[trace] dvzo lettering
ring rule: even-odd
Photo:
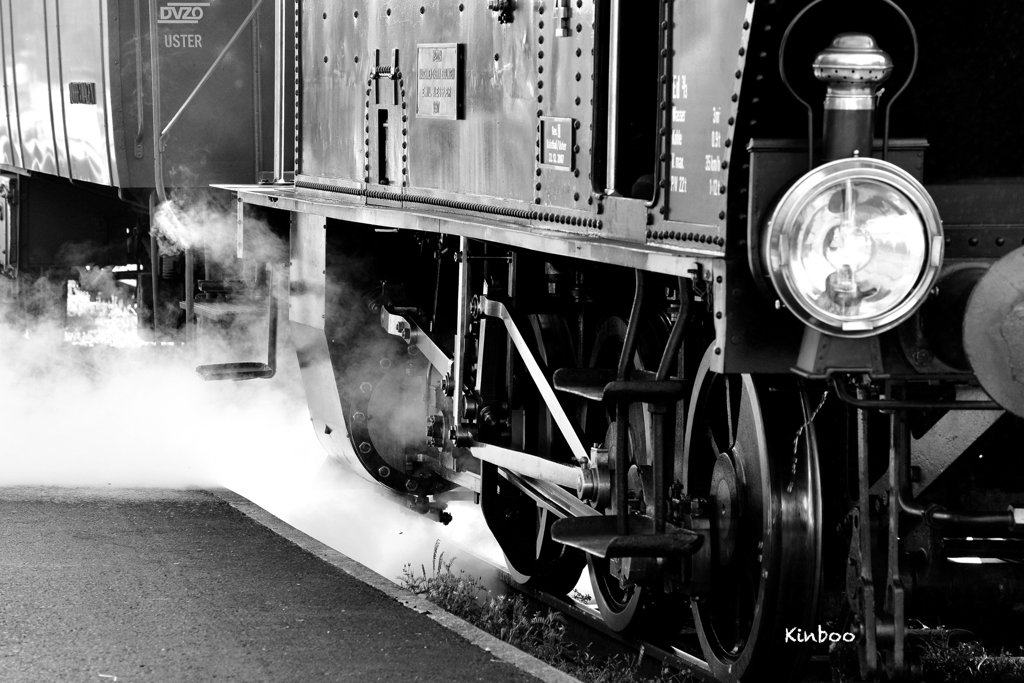
[[[208,7],[210,3],[195,3],[173,2],[161,7],[160,8],[158,24],[198,24],[204,15],[204,7]]]

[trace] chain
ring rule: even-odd
[[[794,437],[791,466],[791,473],[790,480],[787,486],[787,494],[793,491],[798,463],[798,454],[800,437],[806,429],[810,426],[825,403],[829,392],[825,390],[817,406],[812,412],[809,418],[798,428]]]

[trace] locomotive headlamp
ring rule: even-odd
[[[916,179],[892,163],[870,158],[847,158],[824,164],[805,175],[786,192],[767,221],[763,242],[763,266],[781,300],[806,324],[828,334],[851,337],[871,336],[895,326],[912,314],[934,284],[942,258],[943,241],[939,214],[929,195]]]

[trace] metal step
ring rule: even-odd
[[[195,301],[193,310],[196,316],[216,320],[220,320],[243,315],[255,316],[262,315],[266,312],[267,306],[266,302],[256,302],[252,301],[244,302],[212,301]],[[186,310],[186,302],[183,301],[179,303],[179,309]]]
[[[616,371],[611,369],[563,368],[555,371],[553,378],[553,385],[556,390],[580,396],[594,401],[627,402],[672,402],[680,400],[690,392],[686,382],[679,380],[667,380],[643,379],[621,380],[616,379]]]
[[[263,302],[255,302],[250,299],[244,302],[192,302],[195,315],[205,315],[215,319],[244,314],[256,316],[265,315],[267,319],[267,362],[238,362],[197,366],[196,372],[203,379],[207,381],[230,380],[269,379],[276,375],[276,366],[278,314],[278,306],[276,290],[277,276],[277,267],[268,263],[268,295]],[[215,285],[234,285],[232,281],[221,283],[209,283]]]
[[[275,375],[276,369],[269,364],[257,362],[238,362],[234,363],[215,364],[198,366],[195,371],[202,379],[207,381],[230,380],[236,381],[254,379],[269,379]]]

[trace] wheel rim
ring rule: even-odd
[[[768,397],[762,382],[750,375],[720,375],[709,370],[713,356],[709,347],[698,372],[688,412],[681,477],[690,496],[706,498],[714,531],[710,592],[706,599],[692,603],[695,623],[704,654],[715,676],[723,681],[758,680],[762,676],[781,678],[798,664],[804,652],[800,646],[785,642],[785,628],[814,629],[820,583],[821,543],[821,492],[813,429],[808,425],[794,455],[794,437],[807,416],[806,398],[802,392],[777,392]]]

